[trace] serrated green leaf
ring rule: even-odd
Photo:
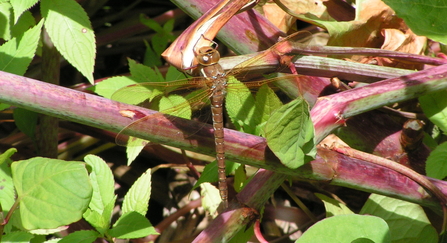
[[[256,104],[255,99],[248,88],[235,78],[231,76],[228,79],[228,85],[235,84],[242,87],[236,91],[232,92],[230,89],[225,98],[225,107],[228,114],[232,122],[235,126],[236,130],[252,134],[256,131],[256,125],[259,125],[258,118],[259,118],[258,114],[255,114],[255,106]]]
[[[34,236],[30,233],[26,232],[16,231],[17,232],[12,232],[2,236],[2,243],[28,243]]]
[[[394,10],[398,17],[402,18],[415,34],[428,37],[429,38],[447,45],[447,37],[445,34],[447,30],[445,23],[445,17],[447,13],[446,9],[447,5],[446,1],[436,1],[414,0],[384,0],[384,2]]]
[[[92,211],[89,207],[83,215],[84,219],[94,227],[99,233],[104,234],[111,226],[111,218],[113,211],[114,205],[115,207],[116,195],[109,203],[104,206],[104,209],[102,213],[100,213],[96,211]]]
[[[316,152],[315,145],[313,140],[314,136],[314,128],[310,116],[307,102],[303,99],[298,98],[278,109],[269,119],[265,127],[265,134],[268,146],[281,161],[287,167],[294,169],[312,160],[315,156]]]
[[[318,222],[305,231],[301,237],[295,242],[300,243],[346,242],[364,242],[385,243],[389,243],[391,242],[389,229],[387,223],[381,218],[373,216],[351,214],[349,215],[339,215],[324,219]],[[365,240],[367,241],[360,241]]]
[[[200,184],[201,192],[201,196],[202,206],[206,212],[207,211],[214,218],[218,215],[217,210],[222,201],[219,190],[214,186],[211,184],[207,182]]]
[[[200,177],[194,186],[192,190],[196,189],[201,183],[208,182],[217,182],[218,180],[218,172],[217,161],[214,161],[205,166],[203,171]],[[226,175],[227,175],[235,171],[240,165],[241,164],[237,163],[226,160],[225,162],[226,168]]]
[[[12,160],[9,158],[18,151],[14,147],[6,151],[0,155],[0,189],[1,187],[0,194],[0,201],[3,213],[5,215],[8,213],[15,201],[15,194],[12,176],[11,173],[11,167]]]
[[[5,40],[10,40],[11,38],[11,28],[13,24],[12,23],[12,16],[13,12],[12,11],[12,7],[9,1],[1,1],[0,4],[0,15],[2,20],[2,24],[0,26],[0,38],[4,39]]]
[[[93,168],[89,175],[93,190],[92,198],[89,204],[89,208],[102,214],[106,206],[115,198],[114,187],[115,184],[113,175],[109,167],[104,160],[97,156],[93,155],[87,155],[84,159],[85,162]]]
[[[59,243],[91,243],[95,241],[100,235],[96,232],[92,230],[79,230],[81,231],[76,231],[72,233],[71,233],[60,240]]]
[[[11,1],[11,4],[14,11],[14,23],[17,23],[18,20],[25,11],[30,9],[33,6],[38,3],[38,0],[26,0],[14,1],[15,0]]]
[[[23,75],[27,69],[33,58],[36,51],[40,36],[40,32],[42,27],[43,22],[41,21],[35,26],[27,31],[22,35],[12,39],[7,42],[0,47],[0,70],[11,73],[19,75]]]
[[[326,211],[326,217],[330,217],[338,215],[353,214],[354,214],[347,206],[332,198],[330,198],[323,194],[318,193],[314,193],[319,199],[323,201]]]
[[[361,210],[360,214],[368,214],[380,217],[386,221],[390,229],[391,239],[393,243],[417,243],[421,242],[428,243],[433,243],[438,242],[438,239],[436,231],[431,224],[422,207],[416,204],[376,194],[371,194],[367,201]]]
[[[96,50],[94,33],[89,19],[83,8],[74,0],[42,0],[40,5],[42,15],[45,19],[45,28],[54,44],[63,57],[89,80],[90,83],[94,84],[93,71],[95,60]]]
[[[419,100],[421,107],[428,119],[436,125],[445,133],[447,133],[447,90],[441,90],[439,91],[433,92],[429,94],[419,97]]]
[[[36,21],[30,11],[27,11],[23,13],[23,14],[15,25],[11,27],[11,37],[18,37],[20,36],[29,29],[36,25]]]
[[[128,59],[130,72],[133,79],[134,78],[136,81],[141,82],[163,82],[164,80],[163,76],[159,71],[158,69],[154,69],[139,63],[138,63],[131,59]]]
[[[14,184],[20,204],[20,217],[24,228],[29,229],[46,229],[55,228],[72,223],[80,219],[87,208],[92,195],[92,189],[86,168],[84,163],[66,161],[37,157],[30,159],[12,163],[11,167]]]
[[[108,231],[110,236],[122,239],[128,239],[144,237],[150,235],[157,235],[159,234],[152,225],[147,218],[140,214],[136,212],[128,212],[127,214],[123,214],[118,220],[115,224],[113,228]]]
[[[447,175],[447,142],[444,142],[435,148],[430,154],[427,159],[426,164],[426,170],[427,176],[438,179],[444,179]]]
[[[142,215],[146,215],[150,198],[151,192],[151,169],[149,169],[141,175],[135,182],[126,194],[124,198],[122,209],[123,214],[134,211],[139,213]]]
[[[168,70],[166,74],[165,80],[168,81],[173,81],[177,80],[186,79],[187,77],[187,75],[185,73],[181,72],[176,68],[173,66],[169,66]]]
[[[15,108],[13,114],[14,119],[16,125],[19,129],[22,132],[30,138],[35,140],[35,135],[37,123],[38,121],[38,114],[35,112],[20,108]]]

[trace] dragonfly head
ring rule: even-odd
[[[200,65],[207,66],[212,65],[218,63],[219,59],[220,59],[220,55],[218,51],[212,47],[208,46],[203,46],[205,47],[201,47],[198,51],[197,59]]]

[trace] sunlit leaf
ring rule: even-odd
[[[152,225],[147,218],[140,214],[136,212],[129,212],[122,215],[114,225],[108,232],[112,237],[123,239],[127,239],[144,237],[150,235],[157,235],[159,234]]]
[[[14,23],[17,23],[17,21],[25,11],[30,9],[33,6],[38,3],[38,0],[21,0],[19,1],[10,1],[14,11]]]
[[[123,201],[122,210],[123,214],[134,211],[139,213],[142,215],[146,215],[148,208],[149,201],[151,194],[151,180],[152,176],[151,173],[151,169],[149,169],[141,175],[134,183],[126,194]]]
[[[7,214],[14,203],[16,194],[15,194],[13,182],[11,172],[11,166],[10,168],[12,162],[10,158],[13,154],[17,152],[17,149],[11,148],[6,151],[0,155],[0,188],[2,188],[0,191],[0,201],[4,216]]]
[[[40,4],[42,16],[45,18],[45,28],[54,44],[63,57],[89,80],[89,82],[93,84],[93,71],[96,53],[95,38],[93,30],[89,19],[84,9],[74,0],[41,0]]]
[[[201,193],[202,207],[213,217],[217,216],[217,210],[219,206],[222,201],[219,190],[214,186],[209,183],[205,182],[207,183],[200,183]]]
[[[20,204],[20,215],[23,226],[27,229],[44,229],[55,228],[72,223],[82,218],[82,215],[87,208],[91,198],[92,190],[87,171],[84,163],[66,161],[37,157],[30,159],[12,163],[11,166],[14,184]]]
[[[95,241],[100,235],[96,232],[92,230],[80,230],[72,233],[71,233],[60,240],[58,243],[91,243]]]
[[[447,90],[439,90],[441,91],[432,92],[429,94],[419,97],[420,105],[428,119],[436,125],[445,133],[447,133]]]
[[[431,152],[426,161],[426,170],[427,176],[438,179],[444,179],[447,175],[447,142],[444,142],[438,146]]]
[[[34,56],[39,42],[40,34],[43,22],[42,20],[40,23],[35,26],[24,33],[24,34],[17,37],[13,38],[1,46],[0,47],[0,70],[11,73],[19,75],[23,75],[26,71]]]
[[[427,217],[422,207],[416,204],[376,194],[371,194],[360,213],[363,214],[367,214],[377,216],[386,221],[389,227],[392,243],[417,243],[421,242],[428,243],[433,243],[438,242],[438,237],[436,231]]]
[[[265,127],[265,136],[269,147],[281,161],[286,166],[293,169],[298,167],[312,160],[316,153],[315,145],[313,141],[314,133],[314,129],[313,124],[310,118],[309,110],[307,102],[303,99],[296,99],[291,102],[283,106],[274,113],[272,114]]]
[[[347,206],[338,201],[323,194],[318,193],[314,193],[319,199],[323,201],[326,211],[326,217],[330,217],[338,215],[353,214],[354,214]]]
[[[386,243],[390,243],[391,239],[388,225],[384,220],[378,217],[372,216],[351,214],[347,215],[339,215],[324,219],[318,222],[305,231],[301,237],[295,242],[297,243],[333,242],[363,242]]]
[[[238,84],[241,88],[236,91],[232,91],[230,89],[225,98],[225,107],[230,118],[232,122],[236,127],[237,130],[253,134],[255,130],[255,126],[260,123],[255,122],[254,116],[258,118],[258,114],[254,114],[255,108],[255,99],[251,93],[251,91],[239,81],[233,77],[228,77],[228,85],[234,84]]]
[[[17,232],[12,232],[2,236],[2,241],[0,242],[7,243],[29,243],[32,238],[35,236],[28,232],[15,231]]]

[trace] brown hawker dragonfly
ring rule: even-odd
[[[234,126],[239,130],[250,133],[255,133],[260,130],[259,125],[265,123],[271,113],[278,109],[282,104],[267,84],[279,81],[291,81],[299,82],[299,77],[295,75],[290,75],[257,81],[251,81],[242,83],[238,81],[243,73],[246,67],[259,65],[267,55],[278,55],[276,48],[279,44],[289,41],[289,36],[262,53],[236,66],[226,74],[219,63],[220,53],[212,47],[202,47],[197,50],[197,59],[202,77],[195,77],[176,81],[143,83],[131,85],[120,89],[113,94],[112,99],[128,103],[135,98],[140,101],[147,100],[160,104],[168,99],[168,103],[175,103],[171,108],[161,108],[160,114],[168,114],[187,118],[191,118],[191,107],[202,106],[210,101],[214,132],[218,173],[218,186],[224,209],[228,204],[228,196],[225,167],[224,120],[223,104],[226,99],[225,108]],[[124,129],[137,125],[150,119],[153,115],[149,115],[133,122]],[[252,95],[250,89],[257,89],[263,92],[262,99],[257,99]],[[125,137],[121,131],[117,138],[117,144],[129,146],[130,139],[123,144],[121,137]],[[175,95],[168,96],[173,93],[183,93],[183,91],[192,92],[185,98]]]

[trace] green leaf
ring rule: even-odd
[[[162,65],[162,61],[161,60],[157,55],[150,45],[145,40],[144,43],[146,48],[144,56],[143,64],[146,66],[153,67],[161,66]]]
[[[111,218],[113,211],[114,205],[115,207],[116,195],[109,203],[104,206],[104,209],[102,213],[100,213],[89,208],[86,211],[83,215],[84,219],[94,227],[100,234],[104,235],[105,232],[110,228],[111,224]]]
[[[113,175],[109,167],[104,160],[97,156],[93,155],[87,155],[84,159],[85,162],[92,167],[92,171],[90,173],[90,179],[93,190],[92,198],[89,204],[89,208],[102,214],[105,208],[115,197],[115,190],[114,186],[115,184]]]
[[[208,182],[217,182],[218,180],[218,172],[217,161],[213,161],[213,162],[206,165],[200,177],[196,183],[193,187],[192,190],[196,189],[201,183]],[[225,162],[226,168],[226,175],[227,175],[235,171],[240,165],[241,164],[237,163],[226,160]]]
[[[100,235],[96,232],[92,230],[79,230],[81,231],[77,231],[70,234],[61,239],[58,243],[91,243],[95,241]]]
[[[36,21],[34,17],[29,10],[23,13],[23,14],[15,25],[11,27],[11,37],[17,37],[21,36],[25,32],[31,28],[36,25]]]
[[[17,232],[12,232],[2,236],[1,242],[4,243],[29,243],[32,238],[35,236],[30,233],[21,231],[15,231]]]
[[[12,38],[11,35],[11,28],[13,24],[12,23],[12,7],[9,1],[1,1],[0,4],[0,15],[2,20],[2,24],[0,26],[0,38],[1,38],[5,40],[9,40]]]
[[[10,158],[13,154],[17,152],[17,149],[11,148],[6,151],[0,155],[0,189],[1,187],[0,194],[0,201],[2,209],[4,216],[8,213],[10,209],[13,205],[15,201],[15,197],[16,195],[14,189],[13,181],[11,173],[11,165],[12,161]]]
[[[181,72],[176,68],[173,66],[169,66],[168,70],[166,74],[165,80],[168,81],[173,81],[177,80],[186,79],[187,77],[187,75],[185,73]]]
[[[253,223],[248,229],[244,228],[242,228],[232,237],[228,243],[233,243],[248,242],[252,242],[249,240],[253,237],[254,233],[254,228]]]
[[[298,98],[283,106],[270,117],[265,127],[265,136],[269,147],[281,161],[287,167],[294,169],[312,160],[316,153],[315,145],[313,140],[314,136],[314,128],[310,117],[308,103],[303,99]]]
[[[42,27],[43,22],[41,21],[34,27],[25,32],[23,35],[13,38],[4,44],[0,48],[0,70],[11,73],[19,75],[24,75],[24,74],[32,60],[36,51],[40,36],[40,32]]]
[[[18,20],[25,11],[30,9],[33,6],[38,3],[38,0],[26,0],[14,1],[14,0],[10,2],[12,6],[14,11],[14,23],[17,23]]]
[[[157,235],[159,234],[148,220],[142,215],[136,212],[129,212],[122,215],[115,224],[113,228],[108,231],[110,236],[122,239],[128,239],[144,237],[150,235]]]
[[[96,50],[94,33],[89,19],[83,8],[74,0],[41,0],[41,9],[42,15],[45,19],[45,28],[54,44],[63,57],[89,80],[90,83],[94,84],[93,71],[95,60]]]
[[[146,215],[148,208],[149,201],[151,193],[151,169],[149,169],[145,172],[138,178],[125,195],[122,207],[122,215],[133,211],[141,214],[142,215]]]
[[[36,125],[37,127],[38,118],[38,114],[35,112],[20,108],[15,108],[13,114],[13,118],[14,116],[15,123],[19,130],[32,139],[35,139]]]
[[[8,104],[0,103],[0,111],[2,111],[9,108],[10,107],[12,107]]]
[[[318,193],[314,193],[319,199],[323,201],[326,211],[326,217],[330,217],[338,215],[353,214],[354,214],[347,206],[332,198],[330,198],[323,194]]]
[[[447,5],[446,1],[436,1],[414,0],[383,0],[389,6],[397,13],[398,17],[402,18],[415,34],[428,37],[429,38],[447,45],[447,37],[446,35],[447,29],[445,25],[445,17],[447,13],[446,9]]]
[[[428,243],[433,243],[438,242],[438,239],[436,231],[431,224],[426,215],[422,207],[416,204],[376,194],[371,194],[369,198],[363,207],[360,213],[363,214],[369,214],[380,217],[386,221],[390,229],[391,239],[393,243],[417,243],[421,242]]]
[[[373,216],[351,214],[347,215],[339,215],[324,219],[311,226],[295,243],[303,243],[344,242],[363,242],[386,243],[391,242],[389,229],[387,224],[383,219]]]
[[[93,86],[92,90],[99,95],[103,96],[103,97],[111,99],[113,94],[118,90],[129,85],[135,84],[139,82],[137,82],[129,76],[115,76],[117,77],[112,77],[104,80]],[[124,102],[126,101],[123,101],[118,100],[116,101]],[[133,104],[137,104],[139,103],[135,103]]]
[[[234,181],[234,188],[237,193],[239,193],[243,188],[247,182],[248,179],[247,176],[246,172],[245,167],[246,166],[242,165],[235,170]]]
[[[201,197],[202,205],[203,209],[209,212],[209,213],[212,217],[216,217],[218,213],[217,214],[217,210],[219,206],[222,201],[219,190],[214,186],[211,184],[207,182],[200,184],[201,192]]]
[[[126,149],[127,161],[127,166],[130,166],[131,164],[137,157],[143,149],[149,142],[149,141],[142,139],[134,137],[129,137]]]
[[[441,180],[447,177],[447,142],[444,142],[435,148],[430,154],[427,159],[426,164],[426,170],[427,176]]]
[[[89,204],[89,209],[84,213],[84,217],[96,230],[102,234],[110,227],[110,222],[116,200],[114,184],[115,185],[113,174],[107,164],[100,158],[94,155],[87,155],[84,159],[85,162],[93,168],[90,174],[90,178],[93,190],[92,198]]]
[[[236,84],[242,88],[233,92],[229,91],[225,99],[225,107],[230,118],[232,122],[235,126],[237,131],[241,131],[252,134],[256,131],[256,127],[259,123],[257,117],[258,119],[259,115],[254,113],[256,104],[255,99],[248,88],[235,78],[231,76],[228,79],[228,84]]]
[[[265,135],[262,132],[265,125],[271,115],[280,108],[283,104],[273,90],[267,85],[263,85],[256,94],[256,104],[255,113],[257,117],[260,117],[256,120],[257,124],[257,130],[254,135]]]
[[[138,63],[131,59],[128,59],[130,71],[132,78],[139,82],[161,82],[165,81],[162,74],[156,68],[154,69],[139,63]]]
[[[433,92],[429,94],[419,97],[419,101],[422,109],[429,120],[439,127],[444,133],[447,133],[447,90],[441,90],[439,91]]]
[[[11,166],[14,184],[20,204],[20,217],[24,228],[29,229],[50,229],[69,224],[82,218],[82,215],[87,208],[92,195],[92,189],[86,168],[84,163],[66,161],[37,157],[30,159],[12,163]]]

